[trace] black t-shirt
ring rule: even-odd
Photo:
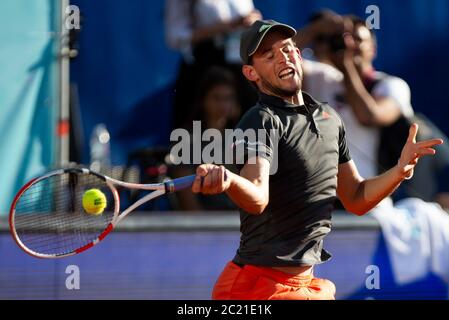
[[[350,161],[350,156],[346,142],[344,125],[337,112],[325,103],[319,103],[303,92],[305,105],[299,106],[290,104],[277,97],[261,94],[259,102],[245,114],[236,129],[261,129],[266,132],[265,137],[257,136],[256,140],[250,137],[235,143],[238,147],[243,145],[245,152],[245,160],[240,159],[239,171],[244,163],[253,155],[255,146],[259,149],[258,155],[270,160],[269,195],[269,203],[263,213],[255,216],[240,209],[241,225],[241,237],[240,246],[234,259],[234,263],[267,266],[295,266],[319,264],[328,260],[331,256],[323,247],[323,238],[331,231],[331,215],[336,195],[338,165]]]

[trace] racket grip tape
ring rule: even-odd
[[[191,175],[189,176],[188,176],[171,180],[164,183],[166,193],[176,192],[177,191],[186,189],[191,187],[195,181],[196,175]],[[227,175],[225,171],[224,181],[228,180],[227,179]],[[204,179],[202,176],[201,185],[202,186]]]
[[[171,180],[164,183],[165,189],[167,193],[175,192],[181,190],[191,187],[195,180],[196,176],[197,175],[192,175],[188,176]]]

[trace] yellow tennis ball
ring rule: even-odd
[[[83,207],[88,214],[98,215],[102,214],[107,205],[107,201],[106,197],[104,193],[98,189],[89,189],[84,193],[82,201]]]

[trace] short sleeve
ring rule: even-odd
[[[258,107],[254,107],[248,111],[238,124],[233,133],[234,137],[232,146],[235,157],[236,165],[239,170],[248,162],[248,160],[256,156],[267,159],[271,164],[277,150],[280,135],[279,122],[275,117],[265,110]]]
[[[407,83],[403,80],[397,77],[390,76],[383,79],[376,84],[372,90],[372,94],[377,97],[387,97],[391,98],[395,100],[403,115],[407,117],[413,116],[413,109],[411,105],[411,94],[410,89]]]
[[[340,131],[339,136],[339,164],[348,163],[351,159],[349,149],[347,145],[345,129],[343,122],[341,121]]]

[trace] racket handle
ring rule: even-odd
[[[191,175],[189,176],[188,176],[171,180],[164,183],[165,187],[165,189],[167,193],[174,192],[185,189],[191,187],[194,181],[195,181],[196,175]]]
[[[181,178],[177,178],[166,182],[164,184],[166,193],[169,193],[178,191],[189,188],[193,185],[194,181],[195,181],[196,175],[189,175],[191,176],[186,176]],[[225,170],[224,178],[225,182],[227,179],[227,175]],[[203,182],[204,178],[202,178],[201,185]]]

